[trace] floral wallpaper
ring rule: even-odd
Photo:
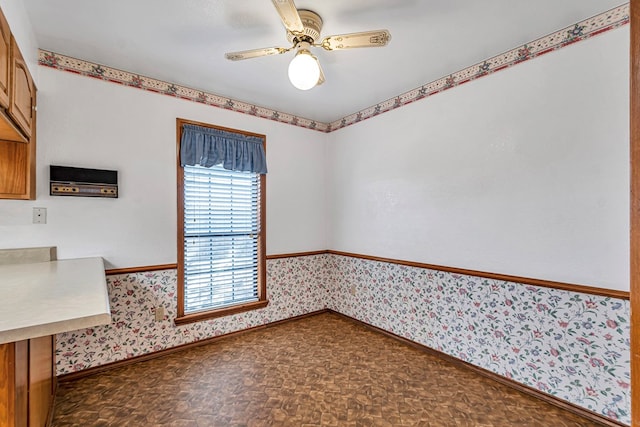
[[[630,424],[630,317],[628,300],[591,295],[425,269],[332,254],[316,255],[267,260],[267,286],[270,303],[266,308],[207,321],[178,326],[173,323],[176,311],[176,270],[107,276],[113,321],[109,325],[57,335],[57,374],[64,374],[328,308],[427,346],[624,423]],[[155,322],[153,309],[156,305],[165,307],[166,315],[162,321]]]
[[[333,292],[329,301],[329,308],[432,348],[624,423],[630,424],[630,316],[628,300],[597,296],[387,263],[335,255],[329,259],[328,273]]]
[[[65,374],[141,355],[216,336],[265,324],[324,309],[329,293],[324,280],[325,274],[326,255],[267,260],[267,296],[270,304],[265,308],[200,322],[178,326],[174,324],[177,308],[176,287],[177,283],[176,270],[168,270],[107,276],[107,285],[109,294],[112,322],[108,325],[58,334],[56,353],[57,375]],[[154,308],[159,306],[166,308],[163,321],[156,321]]]

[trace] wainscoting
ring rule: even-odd
[[[106,276],[110,299],[112,322],[108,325],[65,333],[57,335],[57,374],[62,375],[159,351],[213,337],[238,331],[325,309],[330,291],[325,280],[327,255],[323,255],[267,260],[267,293],[269,304],[266,308],[200,322],[177,326],[173,323],[177,311],[176,290],[176,269],[139,273],[130,273]],[[157,305],[165,307],[165,318],[156,322],[154,309]]]
[[[328,308],[417,343],[428,347],[625,424],[630,424],[630,346],[629,301],[625,299],[530,285],[330,253],[302,255],[267,260],[267,283],[269,304],[266,308],[202,322],[178,326],[173,323],[176,307],[176,270],[168,270],[113,275],[107,277],[112,309],[112,323],[106,326],[60,334],[57,338],[57,374],[63,375],[278,321]],[[165,307],[166,315],[163,321],[155,322],[153,308],[160,305]]]
[[[328,278],[333,290],[328,308],[475,365],[626,424],[630,424],[630,329],[628,300],[540,287],[332,254],[329,259]]]

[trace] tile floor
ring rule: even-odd
[[[335,426],[592,426],[597,424],[511,389],[463,368],[455,366],[335,314],[326,313],[219,340],[212,344],[186,350],[154,360],[132,364],[80,379],[60,384],[56,399],[53,426]]]

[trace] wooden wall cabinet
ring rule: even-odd
[[[9,26],[4,16],[0,10],[0,199],[35,199],[35,184],[36,140],[35,135],[36,89],[23,57],[10,31]]]
[[[18,126],[24,135],[29,139],[32,134],[32,125],[34,121],[35,109],[35,88],[30,74],[25,61],[12,35],[11,40],[10,54],[11,62],[9,88],[9,105],[7,111],[9,115]]]
[[[0,427],[43,427],[47,425],[52,414],[53,397],[55,390],[54,361],[54,336],[46,336],[22,341],[4,344],[0,344]]]
[[[10,51],[11,45],[11,34],[8,22],[0,10],[0,107],[5,108],[9,108],[9,85],[11,65]]]

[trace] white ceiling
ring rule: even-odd
[[[24,0],[40,48],[62,54],[209,92],[322,122],[331,122],[533,40],[625,3],[621,0],[336,0],[296,0],[297,8],[314,10],[324,21],[322,36],[385,28],[391,32],[392,40],[387,47],[327,52],[319,48],[314,50],[322,65],[327,82],[309,91],[298,91],[288,82],[287,67],[294,53],[235,62],[224,59],[224,52],[276,46],[289,47],[281,21],[270,0]]]

